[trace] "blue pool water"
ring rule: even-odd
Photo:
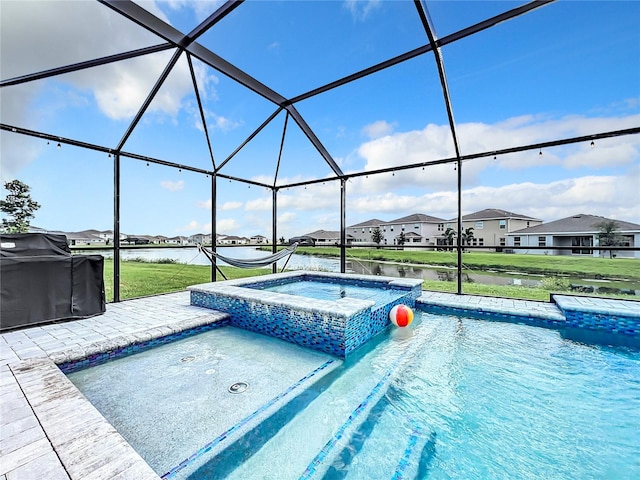
[[[338,300],[345,297],[363,300],[373,300],[377,305],[388,304],[408,293],[406,290],[383,288],[379,285],[373,286],[369,286],[355,285],[351,283],[346,283],[342,284],[334,282],[319,281],[313,280],[300,280],[283,283],[273,284],[269,283],[252,285],[251,288],[299,296],[321,300]]]
[[[415,478],[442,479],[459,478],[472,479],[625,479],[640,478],[640,352],[591,346],[565,341],[554,331],[517,325],[423,314],[417,334],[429,338],[420,354],[401,373],[378,406],[378,413],[370,416],[361,429],[366,433],[366,440],[359,445],[357,432],[345,451],[360,448],[349,464],[343,461],[345,448],[324,478],[397,478],[401,459],[407,455],[414,465]],[[408,446],[412,436],[416,438],[414,448]]]
[[[557,331],[514,324],[417,312],[411,329],[390,329],[379,335],[325,375],[318,374],[316,383],[306,384],[302,393],[262,421],[216,457],[193,455],[220,433],[216,422],[242,422],[281,392],[332,357],[260,335],[225,327],[178,342],[175,353],[170,345],[160,346],[163,359],[154,359],[151,349],[138,361],[135,355],[69,376],[117,429],[136,436],[136,449],[146,459],[155,460],[160,476],[182,459],[198,457],[168,479],[355,479],[640,479],[640,351],[582,344],[563,339]],[[250,392],[263,396],[220,396],[231,380],[248,380]],[[131,410],[132,398],[139,398],[137,410]],[[173,405],[181,415],[172,414],[168,406]],[[146,430],[141,430],[130,421],[139,422]],[[126,393],[144,388],[143,394]]]

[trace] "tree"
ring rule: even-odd
[[[378,248],[383,239],[383,234],[379,227],[377,227],[373,230],[372,235],[372,241],[378,245],[377,249]]]
[[[10,218],[2,218],[2,230],[8,233],[27,233],[30,225],[30,220],[34,218],[34,212],[40,208],[40,204],[33,200],[30,195],[30,187],[19,180],[14,180],[9,182],[5,182],[4,187],[8,192],[5,200],[0,200],[0,210]]]
[[[469,227],[462,232],[461,237],[461,241],[462,245],[470,245],[472,240],[474,239],[473,227]]]
[[[450,246],[454,245],[454,243],[456,236],[456,232],[453,228],[449,227],[445,230],[443,236],[445,240],[445,244]]]
[[[597,228],[599,232],[598,237],[600,246],[608,246],[608,247],[621,245],[623,243],[623,239],[619,231],[619,226],[617,222],[613,220],[606,220],[592,225]],[[614,255],[614,250],[609,250],[609,255],[612,259]]]
[[[401,232],[398,238],[397,244],[400,245],[404,245],[406,242],[406,237],[404,233],[405,232]]]
[[[284,237],[280,237],[279,242],[281,244],[285,244],[285,240],[286,241]]]

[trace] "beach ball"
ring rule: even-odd
[[[405,327],[411,324],[413,320],[414,316],[413,310],[409,307],[403,304],[400,304],[393,307],[390,312],[389,317],[392,323],[398,327]]]

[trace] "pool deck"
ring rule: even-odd
[[[145,341],[225,319],[226,314],[190,305],[189,291],[108,304],[104,314],[86,319],[55,323],[7,332],[0,335],[0,480],[12,480],[38,478],[83,480],[102,479],[156,479],[160,478],[56,367],[58,363],[139,341]],[[613,314],[635,319],[640,318],[640,302],[555,295],[553,303],[430,292],[424,292],[417,302],[423,305],[510,316],[523,316],[558,323],[567,320],[566,312],[577,310],[594,314]]]

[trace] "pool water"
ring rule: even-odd
[[[568,479],[635,479],[640,477],[640,351],[587,345],[564,340],[557,331],[514,324],[418,313],[412,337],[397,329],[389,332],[384,342],[369,351],[363,350],[360,360],[349,359],[344,376],[352,369],[361,369],[357,378],[384,370],[395,363],[404,362],[387,391],[372,407],[364,420],[341,438],[332,438],[337,443],[311,475],[305,475],[304,462],[308,470],[307,446],[322,444],[315,438],[334,418],[343,415],[343,403],[348,401],[355,410],[358,403],[353,398],[354,381],[337,381],[260,449],[225,478],[334,479]],[[369,363],[368,369],[362,369],[360,363]]]
[[[196,480],[201,479],[418,479],[640,479],[640,350],[587,345],[566,340],[556,331],[521,325],[417,312],[413,325],[407,329],[390,329],[379,335],[305,390],[297,402],[290,402],[212,460],[204,456],[169,478]],[[126,380],[103,364],[101,371],[86,370],[72,374],[72,379],[92,402],[97,398],[107,404],[99,408],[120,432],[124,418],[106,413],[123,409],[110,403],[130,403],[137,383],[146,384],[138,415],[145,415],[146,405],[181,402],[188,414],[173,418],[169,413],[137,421],[159,427],[156,436],[152,427],[138,435],[143,441],[158,445],[136,447],[145,460],[144,449],[156,452],[159,474],[163,474],[171,463],[203,448],[207,435],[206,423],[215,411],[218,417],[243,416],[238,410],[241,394],[223,403],[207,385],[227,367],[241,368],[226,379],[249,379],[250,389],[255,391],[262,376],[260,370],[282,362],[279,371],[267,373],[268,383],[282,381],[289,366],[302,365],[300,371],[291,372],[279,388],[292,383],[329,357],[273,338],[262,344],[263,336],[226,327],[206,333],[208,339],[185,344],[169,356],[178,359],[197,357],[204,362],[191,378],[174,362],[169,370],[180,373],[180,392],[173,392],[151,356],[138,369],[151,371],[128,385],[120,396],[112,392]],[[175,449],[180,451],[171,462],[164,457]],[[205,356],[196,352],[204,347]]]
[[[383,288],[379,285],[371,286],[364,286],[347,283],[342,284],[334,282],[310,280],[301,280],[275,284],[267,283],[263,285],[258,284],[250,286],[252,288],[279,293],[299,296],[321,300],[338,300],[345,297],[363,300],[372,300],[378,305],[387,304],[407,294],[406,290]]]
[[[504,323],[423,315],[420,334],[431,337],[425,349],[399,377],[385,397],[378,418],[372,417],[371,433],[349,465],[337,459],[326,478],[394,478],[412,435],[418,438],[409,456],[413,461],[417,478],[442,479],[456,478],[499,479],[582,479],[586,478],[619,479],[640,478],[640,353],[585,345],[564,341],[555,331]]]

